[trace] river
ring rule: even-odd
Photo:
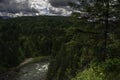
[[[30,62],[26,64],[26,62],[26,61],[21,64],[25,63],[24,65],[20,66],[19,70],[17,72],[14,70],[12,70],[6,73],[1,76],[0,75],[0,80],[45,80],[47,76],[48,68],[49,64],[48,60],[44,60],[46,61],[39,61],[32,63],[34,62]],[[26,60],[28,61],[31,59]]]
[[[47,75],[48,67],[49,66],[49,62],[45,61],[46,62],[39,62],[28,64],[24,66],[20,69],[18,74],[16,78],[16,80],[45,80]]]

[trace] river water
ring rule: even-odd
[[[17,76],[16,80],[45,80],[47,75],[48,68],[49,64],[49,62],[45,61],[47,62],[39,62],[28,64],[22,67],[19,72]]]

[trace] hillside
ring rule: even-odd
[[[53,16],[55,17],[47,16],[40,16],[38,17],[21,17],[17,18],[1,19],[0,22],[0,54],[0,65],[7,67],[11,67],[19,64],[24,58],[29,57],[43,55],[49,55],[51,54],[52,42],[53,42],[52,39],[56,36],[60,36],[64,34],[64,29],[62,28],[66,28],[72,25],[72,23],[70,17],[65,17]]]
[[[87,24],[78,20],[73,19],[73,17],[49,16],[39,16],[35,17],[23,17],[4,19],[0,19],[0,64],[0,73],[6,72],[8,70],[19,65],[24,59],[33,57],[44,56],[51,56],[47,79],[50,80],[119,80],[120,78],[120,66],[120,48],[120,38],[118,32],[119,34],[120,29],[119,27],[120,23],[118,22],[116,23],[116,27],[110,26],[107,41],[107,48],[105,53],[104,48],[104,41],[105,43],[104,34],[104,26],[103,26],[98,23],[94,24],[90,23]],[[85,78],[90,78],[88,79]]]

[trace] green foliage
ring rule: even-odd
[[[120,59],[116,58],[112,59],[106,59],[106,61],[101,63],[99,62],[93,62],[91,63],[89,68],[84,69],[83,71],[79,71],[75,77],[75,78],[70,79],[73,80],[119,80],[120,76],[120,66],[119,68],[120,64]]]
[[[119,80],[120,78],[120,69],[119,65],[120,67],[119,61],[120,63],[120,54],[119,46],[120,48],[119,39],[120,41],[119,35],[119,31],[120,29],[118,28],[120,24],[120,15],[119,17],[120,10],[118,10],[120,7],[120,1],[118,0],[78,0],[78,4],[80,1],[80,5],[75,3],[72,3],[70,4],[75,10],[76,8],[77,12],[73,13],[74,21],[75,21],[75,25],[78,25],[80,22],[80,25],[85,25],[80,27],[79,26],[80,30],[77,31],[80,32],[84,33],[85,38],[84,36],[83,38],[81,34],[78,35],[82,38],[78,38],[80,43],[84,43],[81,48],[81,52],[79,49],[79,53],[83,54],[79,57],[80,59],[79,65],[83,65],[84,68],[79,68],[78,71],[79,72],[74,80]],[[91,62],[99,64],[96,66],[97,65],[91,67]],[[97,73],[102,73],[103,76],[97,75]],[[86,33],[88,33],[92,35],[86,36]],[[83,64],[87,64],[88,66],[87,67]],[[99,67],[97,68],[93,69],[95,68],[93,67]],[[112,18],[115,17],[115,19]],[[72,34],[74,34],[73,32]],[[87,48],[86,46],[87,44]],[[66,54],[68,54],[67,52]],[[68,80],[70,80],[69,78]],[[95,34],[97,35],[94,35]],[[83,40],[85,41],[82,41]],[[87,63],[86,62],[87,60]]]
[[[48,78],[49,80],[53,79],[58,80],[66,80],[66,79],[70,80],[70,78],[74,77],[76,74],[77,70],[82,69],[86,66],[87,67],[89,65],[90,61],[98,57],[97,54],[94,53],[98,52],[94,50],[94,49],[100,41],[97,42],[95,41],[97,36],[95,35],[91,35],[87,33],[85,34],[82,33],[78,27],[71,27],[67,29],[66,28],[66,33],[64,37],[63,35],[65,41],[62,44],[59,50],[58,52],[57,50],[57,54],[54,60],[50,62],[52,63],[49,68]],[[98,47],[100,47],[99,45]]]
[[[118,80],[120,77],[120,75],[118,71],[120,71],[120,58],[120,48],[119,50],[120,44],[120,35],[115,33],[120,32],[120,28],[118,27],[120,23],[116,23],[114,28],[110,27],[112,31],[108,33],[106,51],[106,56],[103,55],[104,49],[104,26],[101,25],[103,24],[95,23],[88,23],[88,24],[80,22],[78,18],[78,22],[71,22],[73,21],[71,17],[57,17],[41,16],[39,17],[26,17],[9,19],[0,21],[0,63],[1,69],[6,68],[10,68],[16,66],[26,58],[40,56],[50,56],[51,54],[51,65],[50,63],[47,79],[50,80],[71,80],[72,78],[77,80],[81,79],[86,80]],[[41,58],[36,58],[35,61],[39,60]],[[105,57],[105,60],[102,59],[102,57]]]
[[[114,58],[112,59],[106,59],[106,61],[104,63],[100,64],[99,64],[98,68],[94,68],[97,70],[100,70],[97,72],[101,72],[100,71],[104,73],[105,77],[106,80],[119,80],[120,78],[120,66],[119,68],[120,64],[120,59],[118,58]]]
[[[0,66],[9,68],[14,67],[16,66],[26,58],[40,56],[47,56],[52,54],[50,53],[56,52],[59,47],[60,46],[55,44],[61,44],[58,42],[62,42],[62,37],[60,37],[64,35],[64,28],[66,28],[73,24],[72,23],[70,19],[70,17],[62,17],[52,16],[54,17],[46,16],[41,16],[37,17],[26,17],[7,19],[0,19]],[[57,48],[55,51],[54,48]]]
[[[49,68],[48,76],[48,80],[71,80],[71,78],[75,77],[78,71],[79,72],[81,73],[78,73],[78,76],[82,75],[81,77],[83,80],[87,78],[85,77],[89,78],[88,80],[109,80],[110,78],[114,80],[115,80],[119,79],[119,75],[116,75],[116,72],[119,73],[118,71],[120,70],[118,61],[120,61],[119,56],[120,58],[119,49],[119,45],[120,47],[119,40],[120,40],[118,35],[114,33],[109,33],[108,40],[106,53],[105,54],[108,56],[104,59],[107,61],[104,61],[102,57],[104,57],[103,53],[104,53],[104,34],[101,32],[100,31],[104,30],[103,26],[101,29],[101,25],[97,24],[92,28],[89,28],[89,26],[91,27],[92,26],[90,23],[89,25],[78,27],[73,26],[66,29],[65,32],[66,30],[65,36],[63,36],[64,41],[61,46],[59,50],[55,53],[58,55],[51,57],[54,59],[50,62],[52,63]],[[111,65],[111,68],[107,71],[106,71],[109,67],[111,63],[109,63],[108,65],[107,60],[111,59],[111,62],[114,61],[115,58],[117,58],[117,62],[113,62],[114,65]],[[94,67],[91,67],[91,63],[96,63],[100,65],[97,65],[98,69],[94,70],[93,71]],[[112,72],[109,70],[114,69],[114,67],[116,68],[115,72]],[[117,66],[119,67],[115,67],[115,65]],[[106,74],[111,73],[108,75]],[[116,29],[119,30],[119,28]],[[102,76],[100,75],[103,74]],[[80,80],[82,79],[77,79]],[[106,65],[106,69],[105,67]],[[102,67],[104,68],[101,68]],[[94,74],[91,74],[92,73]],[[112,77],[114,78],[111,78]]]
[[[103,78],[105,77],[104,76],[102,72],[99,74],[96,72],[91,68],[87,69],[86,69],[82,72],[78,73],[76,77],[71,80],[107,80]]]

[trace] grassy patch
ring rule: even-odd
[[[32,62],[31,63],[42,61],[49,61],[50,57],[48,56],[41,56],[37,57],[34,57]]]

